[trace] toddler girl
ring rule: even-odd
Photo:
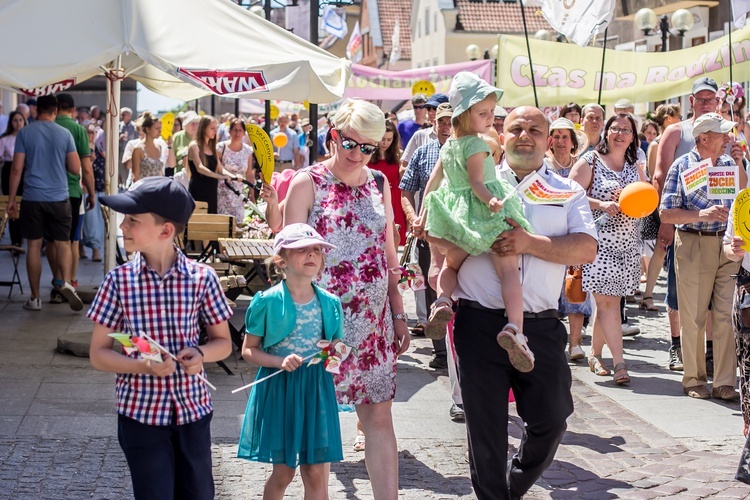
[[[450,298],[457,284],[457,272],[468,255],[477,255],[488,251],[500,233],[513,227],[506,222],[506,217],[513,219],[531,233],[530,227],[524,216],[522,207],[510,184],[497,178],[493,159],[489,147],[480,136],[492,128],[496,103],[503,91],[488,84],[471,72],[460,72],[453,78],[449,95],[452,111],[453,136],[441,147],[440,158],[428,182],[421,216],[417,223],[419,229],[423,220],[427,240],[436,246],[446,258],[437,283],[438,298],[435,302],[425,334],[431,338],[445,337],[445,326],[452,316],[452,303]],[[510,361],[521,373],[533,370],[534,358],[522,333],[523,317],[523,298],[518,269],[518,256],[490,253],[493,265],[500,279],[508,323],[497,336],[498,343],[508,351]],[[446,181],[436,189],[444,174]]]

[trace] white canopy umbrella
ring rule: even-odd
[[[60,2],[45,0],[0,0],[0,85],[32,96],[60,92],[91,77],[104,74],[108,77],[108,156],[108,193],[116,192],[118,137],[119,123],[119,81],[129,76],[157,93],[184,100],[194,99],[211,93],[224,96],[326,103],[341,99],[350,73],[349,61],[338,58],[227,0],[67,0]],[[112,268],[114,261],[114,238],[108,234],[106,268]],[[110,219],[111,234],[115,226],[115,219]]]

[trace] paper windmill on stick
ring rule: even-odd
[[[324,362],[325,369],[330,372],[338,374],[342,361],[348,357],[352,350],[353,349],[342,342],[338,342],[333,344],[326,340],[321,340],[316,345],[321,348],[321,351],[314,355],[309,361],[308,366],[322,362]]]
[[[424,277],[418,264],[412,263],[395,269],[397,275],[399,269],[401,275],[398,282],[398,288],[401,293],[403,293],[410,288],[414,291],[425,290],[425,282]]]
[[[129,355],[136,351],[141,354],[141,358],[160,363],[163,361],[160,351],[172,358],[175,362],[179,362],[176,356],[144,332],[140,332],[140,336],[135,336],[128,334],[116,332],[108,335],[122,344],[124,352]],[[200,374],[195,374],[196,377],[206,383],[213,391],[218,389],[208,381],[205,377]]]

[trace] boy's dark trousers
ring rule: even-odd
[[[212,412],[199,420],[185,425],[154,426],[145,424],[118,414],[118,438],[130,469],[135,500],[152,499],[176,499],[205,500],[214,498],[214,483],[212,473],[210,426]]]

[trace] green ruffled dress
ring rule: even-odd
[[[484,161],[484,175],[485,185],[492,194],[502,200],[510,190],[514,190],[513,186],[505,180],[498,179],[489,147],[482,139],[475,135],[468,135],[457,139],[451,138],[442,147],[440,153],[446,182],[426,196],[424,201],[427,214],[425,229],[432,236],[448,240],[472,255],[477,255],[487,251],[501,232],[513,228],[505,221],[506,217],[514,219],[528,232],[532,232],[529,224],[524,215],[519,196],[513,196],[505,202],[503,209],[495,214],[490,211],[488,205],[481,201],[472,191],[467,169],[467,159],[475,154],[486,153]]]

